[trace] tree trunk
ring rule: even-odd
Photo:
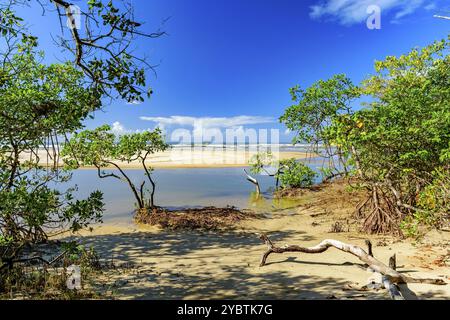
[[[150,207],[153,208],[154,206],[154,197],[156,186],[155,182],[154,181],[151,176],[151,174],[145,163],[146,157],[144,157],[142,161],[142,164],[144,168],[146,174],[152,186],[152,188],[150,196]]]
[[[260,188],[259,183],[255,178],[249,175],[245,169],[243,169],[245,174],[246,174],[247,178],[247,180],[255,185],[256,189],[257,196],[258,195],[260,195],[261,191],[260,193]]]
[[[130,188],[138,203],[139,209],[143,209],[144,207],[143,198],[142,200],[135,186],[131,180],[119,166],[113,162],[109,161],[108,161],[105,163],[113,165],[116,169],[117,168],[128,184]]]

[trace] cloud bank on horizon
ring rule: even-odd
[[[189,126],[194,128],[194,130],[202,128],[229,128],[238,127],[246,125],[267,124],[276,122],[275,117],[253,116],[239,115],[241,116],[227,117],[201,117],[181,116],[159,117],[150,117],[144,116],[140,117],[141,120],[155,122],[159,127],[164,128],[169,125],[182,126]]]
[[[244,130],[244,126],[258,125],[263,124],[268,124],[277,122],[277,119],[273,117],[259,116],[251,116],[243,115],[231,117],[201,117],[183,116],[175,115],[177,116],[163,117],[154,117],[144,116],[140,117],[141,120],[148,121],[155,123],[155,128],[158,127],[166,134],[167,127],[192,127],[194,135],[203,132],[204,129],[226,129],[231,128],[237,130]],[[115,134],[120,135],[151,130],[151,128],[140,130],[141,129],[133,130],[126,128],[123,124],[116,120],[111,127],[111,131]]]
[[[341,25],[351,25],[363,22],[368,18],[367,8],[372,5],[376,5],[380,7],[383,12],[390,12],[394,13],[394,21],[395,21],[413,13],[422,7],[426,10],[433,10],[436,6],[436,2],[429,0],[323,0],[310,7],[310,17],[315,20],[330,19],[338,21]]]

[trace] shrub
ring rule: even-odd
[[[290,187],[291,188],[307,188],[313,185],[314,181],[317,174],[311,169],[307,166],[299,162],[294,159],[289,159],[281,161],[280,165],[282,169],[280,173],[278,173],[278,178],[280,179],[281,185],[284,188]]]

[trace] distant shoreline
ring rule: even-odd
[[[236,150],[224,149],[226,150],[198,150],[194,151],[188,150],[171,150],[154,154],[146,161],[146,165],[153,168],[170,169],[195,168],[222,168],[247,167],[251,157],[257,153],[256,151]],[[314,158],[314,154],[304,152],[282,151],[273,153],[274,159],[283,160],[291,158],[299,159]],[[128,169],[141,169],[142,165],[137,161],[131,162],[116,162],[121,168]],[[53,165],[53,160],[48,160],[43,151],[39,158],[47,160],[38,162],[40,165],[46,167]],[[90,170],[96,169],[96,166],[83,166],[78,169]],[[20,160],[29,160],[29,156],[23,155]],[[58,163],[59,167],[63,165],[61,159]],[[113,165],[105,168],[114,169]]]

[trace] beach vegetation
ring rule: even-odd
[[[85,130],[74,134],[63,147],[61,155],[67,169],[74,169],[91,166],[97,169],[98,178],[112,178],[126,183],[129,187],[136,201],[136,207],[139,209],[150,209],[155,207],[155,198],[156,184],[152,176],[153,168],[147,164],[149,156],[157,152],[164,151],[170,147],[165,141],[160,129],[158,128],[152,131],[146,131],[117,135],[112,132],[110,125],[105,125],[92,130]],[[124,167],[137,162],[143,169],[145,179],[138,185],[134,182]],[[146,183],[149,185],[148,189]]]
[[[280,168],[282,169],[277,172],[277,179],[279,179],[282,188],[309,188],[314,184],[314,180],[317,175],[315,171],[310,168],[306,165],[293,158],[280,161]]]
[[[404,229],[417,230],[416,225],[424,223],[434,225],[443,223],[443,217],[448,217],[448,181],[444,177],[448,174],[450,137],[450,71],[449,40],[441,40],[421,49],[415,49],[400,57],[391,56],[375,63],[375,74],[365,80],[357,87],[350,83],[345,76],[336,76],[329,80],[318,82],[307,90],[292,89],[296,94],[292,96],[296,104],[288,108],[280,120],[292,130],[297,130],[297,141],[323,144],[324,148],[334,150],[330,155],[342,162],[340,167],[348,175],[357,177],[367,191],[367,198],[357,206],[357,216],[362,219],[362,230],[371,233],[394,233],[400,235]],[[361,107],[349,109],[349,104],[360,103]],[[362,96],[365,102],[355,99]]]
[[[341,117],[352,115],[354,112],[352,108],[354,101],[361,96],[360,88],[352,83],[352,82],[345,74],[338,74],[327,80],[320,80],[315,83],[306,89],[296,86],[290,89],[291,97],[293,104],[286,109],[280,120],[289,130],[296,133],[293,142],[294,144],[303,143],[310,145],[310,153],[317,155],[327,160],[322,172],[325,180],[348,175],[349,171],[349,154],[342,144],[337,142],[336,136],[332,126],[333,121]]]
[[[10,1],[0,4],[0,33],[1,37],[0,66],[0,280],[13,279],[12,283],[21,278],[13,276],[18,274],[36,284],[37,291],[43,289],[42,280],[46,273],[39,271],[39,277],[33,277],[33,273],[22,274],[22,253],[24,249],[46,241],[51,237],[67,231],[75,232],[101,221],[103,212],[103,194],[99,191],[94,191],[85,199],[75,199],[76,186],[63,191],[56,187],[68,183],[71,178],[71,172],[59,166],[61,143],[76,131],[83,128],[85,120],[93,117],[93,112],[100,109],[107,99],[121,98],[133,105],[141,102],[153,92],[146,80],[146,70],[154,70],[144,57],[136,56],[131,47],[137,38],[157,38],[165,33],[160,31],[148,33],[141,30],[141,23],[134,20],[132,6],[125,1],[115,2],[89,1],[80,13],[86,21],[80,29],[72,14],[72,3],[65,1],[51,0],[45,1]],[[70,30],[68,39],[64,34],[53,38],[65,57],[56,57],[61,63],[45,64],[45,53],[39,50],[39,40],[27,26],[19,14],[21,7],[38,5],[44,15],[51,16],[62,25],[60,29],[64,33],[66,19]],[[0,290],[16,290],[17,286],[4,286],[2,281]],[[22,288],[30,288],[28,284]]]
[[[275,157],[272,152],[269,151],[265,152],[260,152],[251,157],[249,161],[250,171],[253,175],[262,174],[276,178],[275,179],[275,188],[278,189],[279,187],[286,188],[308,188],[312,186],[317,175],[314,171],[306,165],[293,158],[280,160]],[[256,178],[252,177],[257,184]]]
[[[0,88],[0,200],[0,233],[2,242],[37,242],[47,239],[49,231],[59,231],[66,230],[77,231],[92,222],[100,222],[103,208],[102,195],[100,191],[93,191],[88,198],[75,200],[73,194],[74,188],[63,191],[51,187],[49,183],[68,182],[71,173],[59,170],[57,165],[58,157],[58,138],[82,126],[82,121],[88,117],[89,113],[99,107],[99,101],[92,94],[90,89],[82,86],[83,74],[69,64],[61,64],[43,65],[38,61],[43,55],[35,50],[35,40],[24,37],[9,61],[4,62],[2,72],[2,82]],[[47,150],[47,165],[43,167],[38,150]]]

